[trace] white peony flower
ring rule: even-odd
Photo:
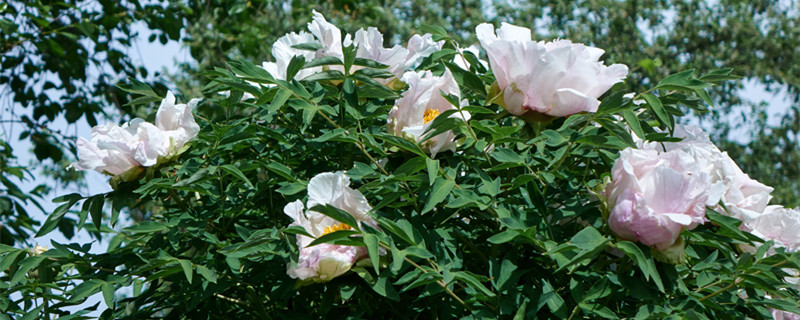
[[[162,102],[156,114],[156,126],[171,140],[170,149],[166,156],[169,156],[182,149],[185,144],[199,133],[200,129],[198,124],[196,123],[192,112],[200,101],[200,99],[192,99],[186,104],[175,104],[176,99],[172,93],[168,91],[166,97]]]
[[[495,33],[493,25],[483,23],[476,28],[476,34],[482,46],[487,52],[492,71],[496,77],[499,89],[502,90],[504,108],[514,115],[522,115],[531,111],[554,117],[565,116],[580,112],[596,112],[600,102],[596,99],[627,75],[628,69],[625,65],[617,64],[606,66],[598,60],[604,51],[598,48],[563,40],[545,43],[532,41],[530,29],[504,23]]]
[[[404,70],[413,70],[421,61],[435,52],[440,50],[444,44],[444,40],[436,42],[432,40],[432,36],[430,33],[422,35],[414,34],[409,40],[407,44],[408,54],[404,63]],[[397,77],[402,77],[402,71]]]
[[[323,15],[315,11],[313,21],[307,25],[309,30],[323,47],[316,52],[316,57],[332,56],[343,60],[343,48],[354,44],[357,48],[356,57],[372,60],[388,66],[386,71],[393,73],[395,77],[374,80],[387,85],[396,79],[402,77],[405,71],[413,68],[423,59],[441,48],[443,41],[434,42],[430,33],[422,36],[415,35],[408,41],[408,49],[398,45],[388,48],[383,47],[383,35],[374,27],[358,30],[353,37],[347,33],[342,40],[341,31],[334,25],[326,21]],[[329,66],[330,69],[344,71],[342,66]],[[364,67],[354,65],[349,72],[354,72]]]
[[[90,140],[80,137],[77,142],[78,154],[78,160],[69,166],[79,170],[93,170],[114,176],[130,174],[132,178],[143,167],[155,166],[162,158],[170,158],[180,153],[187,142],[198,134],[199,128],[194,119],[192,112],[199,100],[195,99],[186,104],[175,104],[175,96],[170,91],[162,102],[156,116],[156,126],[138,117],[120,126],[112,124],[93,126]]]
[[[315,58],[315,52],[311,51],[296,49],[291,46],[307,43],[318,42],[313,35],[309,33],[300,31],[300,33],[290,33],[283,36],[274,43],[271,51],[276,62],[263,62],[261,67],[267,70],[274,78],[282,80],[286,80],[286,73],[288,65],[295,56],[302,56],[307,63]],[[322,71],[322,67],[313,67],[315,68],[302,69],[295,75],[295,79],[301,80],[308,76],[312,75],[318,72]]]
[[[322,47],[316,54],[316,58],[327,56],[332,56],[343,60],[342,39],[340,30],[334,25],[328,22],[323,15],[313,10],[313,21],[308,24],[308,29],[320,43]]]
[[[800,219],[800,210],[796,209],[791,209],[776,205],[772,205],[767,207],[761,215],[745,223],[752,234],[766,240],[774,240],[776,246],[783,247],[789,252],[792,252],[800,250]]]
[[[442,93],[460,96],[459,87],[449,70],[445,70],[444,74],[438,78],[429,71],[415,72],[407,72],[401,80],[409,84],[409,89],[403,93],[402,97],[396,100],[395,105],[390,112],[388,118],[388,129],[394,135],[411,139],[418,143],[425,136],[425,132],[430,124],[439,114],[456,108],[442,96]],[[422,145],[423,149],[429,152],[434,158],[437,153],[447,150],[455,151],[456,146],[455,135],[451,130],[425,141]],[[470,116],[467,112],[456,112],[450,117],[460,117],[464,113],[464,121],[469,120]]]
[[[354,263],[367,255],[366,249],[361,247],[327,244],[323,244],[307,247],[314,239],[335,231],[352,229],[346,224],[335,220],[321,213],[305,209],[302,201],[298,200],[285,206],[284,213],[295,221],[289,226],[302,226],[313,238],[302,235],[297,235],[297,244],[300,249],[299,258],[297,264],[289,263],[287,272],[290,277],[303,280],[328,281],[348,271]],[[349,187],[349,178],[341,171],[333,173],[329,172],[318,174],[309,181],[308,190],[308,207],[327,204],[348,212],[358,221],[359,225],[367,224],[377,229],[379,224],[367,214],[371,209],[366,199],[360,192]]]
[[[353,43],[357,46],[356,57],[373,60],[389,67],[385,70],[394,74],[399,78],[404,73],[406,60],[409,55],[409,50],[398,45],[391,48],[383,48],[383,36],[375,27],[370,27],[366,30],[360,28],[355,34]],[[394,78],[386,79],[375,79],[384,84],[388,83]],[[350,45],[349,34],[345,40],[345,46]],[[351,71],[355,71],[362,68],[355,65]]]

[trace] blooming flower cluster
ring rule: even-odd
[[[402,98],[398,99],[388,116],[388,124],[389,130],[392,134],[403,137],[408,137],[417,142],[423,139],[430,124],[440,114],[448,110],[458,109],[445,99],[441,94],[450,94],[460,97],[460,91],[457,83],[450,72],[446,70],[442,76],[434,76],[430,71],[414,72],[407,72],[401,80],[409,84],[409,89],[403,93]],[[422,145],[423,149],[428,151],[434,158],[438,152],[446,150],[455,151],[456,146],[455,135],[451,130],[425,141]],[[451,114],[452,116],[467,121],[470,117],[469,113],[462,111]]]
[[[273,45],[272,54],[276,62],[263,62],[262,67],[271,73],[276,79],[286,80],[286,70],[292,58],[296,56],[301,56],[307,61],[322,57],[334,57],[344,60],[343,48],[353,45],[357,46],[356,57],[372,60],[388,66],[387,71],[396,75],[387,79],[377,79],[380,83],[387,84],[398,78],[402,77],[403,73],[417,64],[423,59],[441,48],[443,42],[433,42],[431,34],[419,35],[414,35],[408,42],[407,48],[397,45],[390,48],[383,47],[383,36],[376,28],[360,29],[353,36],[346,34],[343,40],[340,29],[326,20],[322,14],[314,11],[313,21],[308,24],[308,32],[290,33],[278,39]],[[322,71],[323,67],[314,67],[301,70],[294,78],[301,80],[310,75]],[[316,52],[293,48],[293,45],[312,43],[320,44],[321,48]],[[335,70],[344,71],[341,66],[331,66]],[[354,72],[362,67],[355,66],[349,71]]]
[[[287,271],[290,276],[301,280],[328,281],[348,271],[354,263],[367,255],[366,249],[362,247],[328,244],[320,244],[313,246],[309,246],[315,238],[340,230],[348,230],[353,227],[316,211],[306,210],[301,200],[286,205],[283,212],[295,221],[289,226],[299,226],[304,228],[313,238],[303,235],[297,235],[297,243],[300,250],[298,262],[294,264],[290,263]],[[360,192],[349,187],[350,180],[342,171],[333,173],[329,172],[318,174],[309,181],[308,188],[308,208],[312,208],[317,205],[330,205],[347,212],[355,218],[360,227],[365,224],[379,230],[378,223],[367,214],[371,209],[366,199]]]
[[[742,229],[789,251],[800,250],[800,210],[769,205],[771,188],[752,179],[740,169],[726,153],[719,150],[700,128],[676,125],[673,136],[683,138],[680,142],[637,142],[639,147],[622,150],[612,169],[612,181],[604,189],[609,209],[608,226],[621,239],[638,241],[660,252],[682,251],[684,245],[680,234],[706,222],[707,207],[742,220]],[[288,80],[287,67],[296,56],[306,61],[326,57],[344,58],[344,48],[356,47],[356,57],[380,62],[394,76],[376,81],[393,88],[406,87],[386,116],[388,133],[416,143],[433,158],[447,151],[456,152],[459,141],[453,131],[437,131],[435,136],[429,136],[434,119],[444,114],[453,119],[442,119],[468,122],[472,115],[461,108],[467,106],[454,75],[461,75],[454,69],[414,70],[421,60],[442,49],[443,43],[434,41],[430,34],[413,36],[405,46],[384,47],[382,34],[374,26],[344,35],[320,13],[315,12],[307,31],[292,32],[278,39],[271,48],[275,62],[264,62],[261,67],[277,79]],[[583,112],[596,112],[600,103],[598,98],[627,76],[628,68],[620,64],[604,65],[600,59],[604,50],[565,40],[537,42],[531,40],[531,29],[505,24],[497,29],[487,23],[476,28],[478,39],[488,58],[488,63],[479,60],[477,70],[490,69],[496,80],[493,86],[494,100],[510,113],[528,120],[566,116]],[[316,174],[308,183],[306,202],[299,200],[286,204],[283,211],[292,221],[291,225],[305,230],[295,238],[299,251],[297,261],[287,263],[287,273],[291,278],[311,282],[329,281],[347,272],[368,255],[366,247],[326,243],[312,244],[316,239],[338,231],[353,230],[356,236],[364,226],[381,229],[369,213],[372,209],[363,193],[350,187],[350,178],[341,171]],[[91,139],[80,138],[78,144],[79,160],[71,166],[77,169],[95,170],[127,180],[137,177],[142,168],[154,166],[179,154],[200,129],[191,113],[199,100],[192,100],[187,104],[177,104],[171,91],[162,102],[153,125],[138,118],[120,126],[109,124],[93,128]],[[314,210],[316,205],[328,205],[347,212],[356,220],[351,225]],[[345,70],[339,64],[300,69],[294,79],[302,80],[325,70]],[[461,50],[454,61],[457,67],[468,70],[470,66]],[[295,48],[303,43],[320,49],[311,51]],[[463,49],[479,56],[477,46]],[[776,313],[774,317],[795,317],[789,314]],[[353,66],[350,71],[355,72],[364,66]],[[646,103],[637,99],[634,104]]]
[[[79,170],[95,170],[102,173],[114,176],[120,176],[125,180],[136,178],[143,167],[149,167],[154,166],[164,159],[172,158],[181,152],[187,142],[197,135],[200,129],[194,119],[192,111],[198,103],[199,99],[193,99],[187,104],[176,104],[175,96],[169,91],[157,111],[155,124],[149,123],[140,118],[136,118],[120,126],[113,124],[94,126],[89,140],[82,137],[78,138],[78,161],[70,166]]]
[[[665,250],[675,243],[683,228],[691,229],[705,221],[705,207],[708,206],[719,212],[726,213],[743,221],[740,228],[766,240],[775,240],[777,246],[783,247],[790,252],[800,249],[800,237],[796,231],[800,226],[800,211],[779,206],[768,206],[772,188],[752,179],[739,168],[726,152],[720,151],[710,140],[707,134],[697,127],[680,125],[675,128],[674,136],[684,139],[679,142],[638,142],[639,149],[624,149],[614,165],[611,184],[606,189],[610,209],[609,226],[620,238],[639,241],[660,250]]]

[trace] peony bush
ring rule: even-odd
[[[528,29],[517,26],[480,24],[475,31],[481,48],[459,45],[439,27],[425,26],[403,46],[383,47],[383,36],[376,27],[345,34],[315,11],[307,29],[284,35],[271,47],[274,60],[259,64],[237,59],[209,72],[204,98],[181,105],[169,91],[155,115],[155,125],[138,118],[122,125],[108,124],[94,128],[91,138],[77,141],[78,159],[73,169],[105,172],[115,191],[96,195],[68,194],[55,200],[61,204],[40,227],[37,237],[58,230],[84,229],[109,243],[106,253],[89,252],[93,244],[51,242],[49,250],[0,247],[3,288],[0,307],[6,318],[81,317],[96,309],[102,319],[290,318],[637,319],[789,319],[800,316],[798,279],[800,211],[770,203],[772,188],[750,178],[698,128],[679,124],[685,112],[706,110],[713,102],[705,90],[716,83],[737,79],[729,68],[697,74],[690,69],[659,80],[647,92],[629,93],[627,65],[602,63],[603,49],[564,40],[534,42]],[[157,91],[137,85],[120,87],[132,95],[159,96]],[[134,218],[130,226],[119,223],[122,214]],[[87,301],[100,301],[80,311],[74,307]]]

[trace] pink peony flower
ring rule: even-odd
[[[496,77],[498,87],[502,91],[504,108],[514,115],[524,115],[528,110],[555,117],[560,117],[582,112],[596,112],[600,102],[596,99],[626,76],[629,69],[624,65],[618,64],[606,66],[598,60],[605,51],[601,49],[572,42],[568,40],[558,40],[551,42],[532,42],[530,29],[504,23],[496,32],[492,25],[484,23],[476,27],[476,35],[482,46],[487,52],[492,71]]]
[[[290,277],[302,280],[311,280],[319,282],[328,281],[348,271],[355,262],[365,257],[368,253],[364,247],[324,244],[308,247],[311,242],[316,238],[335,231],[351,229],[348,225],[315,211],[306,210],[302,202],[298,200],[285,206],[284,213],[295,221],[289,226],[302,226],[313,238],[302,235],[297,235],[297,244],[300,249],[299,258],[296,264],[290,263],[286,271]],[[349,213],[358,221],[359,225],[366,224],[378,229],[377,222],[366,213],[372,209],[366,199],[359,191],[349,188],[349,178],[342,171],[333,173],[329,172],[318,174],[309,181],[308,190],[308,208],[314,207],[319,204],[327,204],[343,210]]]
[[[708,134],[698,127],[694,126],[676,125],[673,136],[684,139],[679,142],[639,142],[641,148],[655,150],[660,152],[676,150],[683,150],[692,155],[700,168],[710,176],[712,185],[708,205],[713,207],[716,211],[725,212],[718,204],[720,199],[730,211],[731,215],[745,222],[742,227],[746,232],[748,222],[758,217],[765,209],[771,198],[770,194],[773,189],[751,178],[740,169],[727,153],[719,150],[710,140]]]
[[[459,86],[448,69],[441,77],[435,77],[430,71],[416,72],[407,72],[401,80],[409,84],[409,89],[405,91],[400,99],[396,100],[395,105],[390,112],[388,118],[388,129],[392,134],[418,142],[425,137],[425,132],[431,123],[439,114],[456,108],[442,96],[442,93],[460,96]],[[456,147],[455,134],[451,131],[447,131],[425,141],[422,145],[423,149],[430,153],[434,158],[437,153],[447,150],[454,151]],[[464,115],[463,121],[469,120],[470,116],[467,112],[457,112],[450,117],[461,117],[461,113]]]
[[[612,183],[607,187],[606,192],[611,210],[609,218],[609,227],[621,238],[633,241],[639,241],[660,250],[668,249],[675,243],[681,231],[685,228],[691,229],[705,221],[705,209],[710,183],[708,175],[701,171],[690,154],[679,150],[659,154],[653,150],[641,150],[628,148],[620,152],[620,158],[615,162],[612,172]]]

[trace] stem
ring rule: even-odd
[[[744,281],[744,279],[739,277],[735,275],[733,283],[725,287],[710,294],[699,299],[698,301],[701,302],[711,298],[724,292],[734,287],[740,283]],[[772,267],[777,267],[784,264],[788,262],[788,260],[783,260],[783,261],[773,264]],[[760,270],[750,274],[754,276],[763,272]]]
[[[459,297],[451,290],[447,286],[443,279],[436,282],[443,288],[443,290],[455,299],[468,310],[472,312],[472,308],[468,305]],[[426,272],[426,270],[419,265],[408,257],[404,257],[404,260],[422,272]],[[391,250],[391,247],[381,241],[380,245],[382,248]],[[430,260],[429,263],[433,263]]]

